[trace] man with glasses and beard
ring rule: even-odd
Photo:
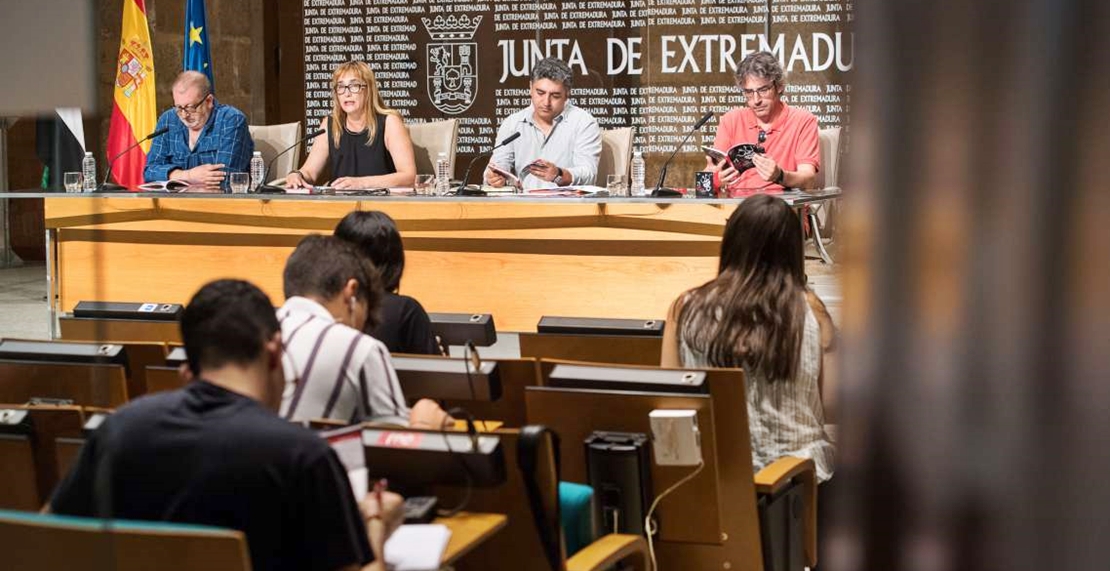
[[[737,84],[745,98],[746,106],[730,111],[721,118],[714,143],[716,149],[726,153],[733,146],[744,143],[758,144],[765,149],[765,153],[752,155],[753,167],[738,173],[727,161],[707,157],[707,170],[718,172],[722,196],[741,196],[758,192],[781,191],[787,188],[813,189],[816,183],[816,174],[820,166],[820,152],[817,120],[813,114],[803,109],[787,105],[782,99],[785,88],[784,70],[774,56],[767,52],[756,52],[745,58],[737,67],[735,75]]]
[[[167,133],[154,139],[148,154],[144,175],[146,181],[180,180],[211,190],[221,190],[228,172],[249,172],[249,163],[254,150],[245,115],[237,109],[217,102],[208,79],[204,74],[194,71],[184,71],[176,78],[172,87],[173,107],[160,116],[156,129],[169,128]]]

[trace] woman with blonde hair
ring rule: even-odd
[[[373,72],[369,65],[361,61],[350,61],[337,66],[332,78],[333,112],[321,121],[320,129],[326,131],[314,139],[311,151],[301,168],[288,174],[285,181],[288,188],[302,188],[322,184],[326,168],[330,170],[332,181],[330,185],[338,189],[361,189],[412,186],[416,172],[415,159],[410,135],[399,113],[385,105],[378,91]]]
[[[753,468],[756,472],[784,455],[813,459],[819,482],[832,478],[834,447],[825,429],[820,387],[822,353],[830,348],[834,333],[832,322],[821,300],[807,287],[804,269],[804,245],[798,217],[782,199],[762,194],[745,199],[728,219],[722,240],[718,275],[712,280],[681,295],[670,309],[664,334],[662,366],[744,368]]]

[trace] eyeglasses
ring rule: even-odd
[[[190,116],[196,113],[202,105],[206,102],[208,97],[211,94],[206,94],[197,102],[193,104],[181,106],[174,105],[173,107],[178,116]]]
[[[360,93],[363,89],[367,87],[366,84],[354,83],[349,84],[340,84],[335,87],[335,92],[338,96],[342,94],[346,91],[348,91],[352,94],[356,94]]]
[[[770,95],[774,88],[774,84],[773,82],[755,89],[740,89],[743,95],[747,100],[758,94],[760,98],[765,98]]]

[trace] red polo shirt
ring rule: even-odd
[[[785,102],[781,102],[783,110],[770,129],[766,130],[766,138],[762,145],[766,150],[766,155],[774,159],[782,169],[795,172],[800,164],[810,164],[820,170],[820,151],[817,121],[815,116],[806,110],[789,106]],[[735,145],[742,143],[758,144],[759,124],[753,111],[746,106],[728,112],[721,118],[713,147],[725,152]],[[729,188],[728,196],[741,196],[759,192],[777,192],[785,189],[780,185],[767,182],[760,177],[757,168],[751,168],[742,173],[738,182]]]

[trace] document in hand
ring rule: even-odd
[[[435,571],[441,568],[440,564],[452,532],[443,524],[407,524],[399,527],[385,543],[385,562],[388,567],[396,571]]]
[[[746,143],[743,143],[732,146],[726,153],[715,148],[707,146],[702,147],[707,156],[711,157],[714,162],[719,162],[727,159],[739,174],[754,166],[752,159],[752,155],[765,153],[764,147],[754,144]]]
[[[168,180],[166,181],[155,181],[144,183],[139,185],[139,190],[147,192],[158,192],[162,191],[169,192],[180,192],[190,187],[190,183],[180,180]]]
[[[496,164],[490,163],[487,168],[505,178],[508,186],[518,188],[522,188],[522,182],[517,176],[507,170],[502,168]]]

